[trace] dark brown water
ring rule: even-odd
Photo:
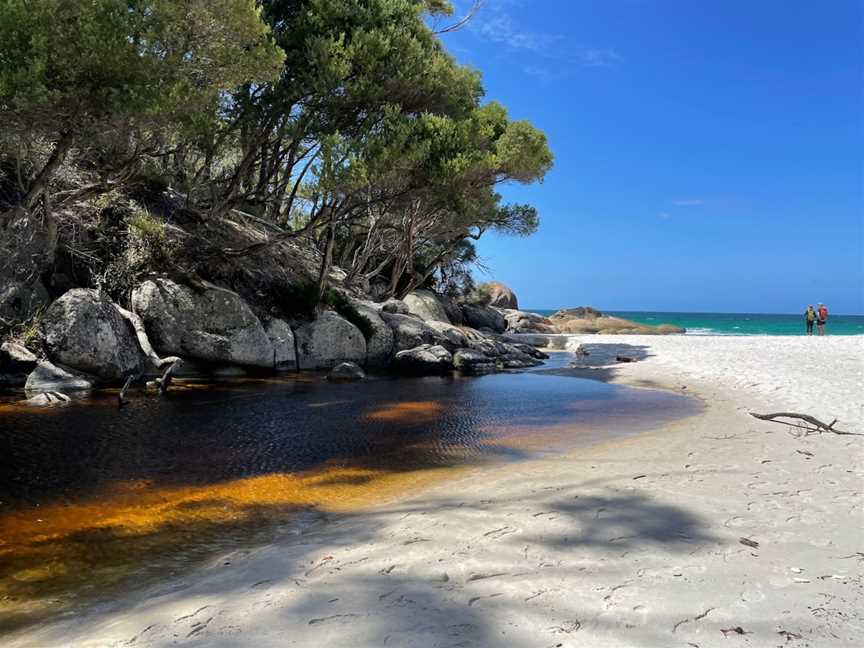
[[[261,539],[270,530],[303,512],[338,511],[389,500],[479,463],[514,461],[638,432],[699,412],[699,401],[658,391],[640,390],[539,371],[464,378],[371,379],[361,383],[332,384],[312,376],[190,387],[162,397],[140,394],[119,410],[114,395],[104,394],[59,410],[31,410],[0,402],[0,631],[69,607],[121,584],[125,587],[181,571],[211,555]],[[546,367],[565,367],[570,355],[557,353]]]

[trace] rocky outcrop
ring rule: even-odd
[[[449,344],[448,339],[429,324],[414,316],[388,313],[381,311],[381,317],[394,333],[394,350],[397,352],[414,348],[426,344],[432,345]]]
[[[476,291],[485,297],[488,297],[488,305],[491,306],[504,309],[518,309],[518,301],[514,292],[507,286],[499,282],[489,282],[478,285]]]
[[[606,315],[590,307],[579,307],[579,308],[559,310],[550,319],[558,330],[562,333],[585,334],[631,334],[654,335],[676,334],[685,333],[686,329],[667,324],[656,326],[642,324],[621,318]]]
[[[273,346],[262,324],[249,307],[236,293],[208,283],[198,290],[162,278],[146,281],[132,292],[132,308],[144,321],[152,343],[160,352],[214,362],[272,368],[274,363]]]
[[[296,329],[295,334],[297,346],[299,369],[304,370],[331,369],[340,363],[348,361],[359,363],[365,362],[367,349],[363,334],[357,327],[333,311],[322,312],[315,320]]]
[[[7,340],[0,347],[0,386],[12,387],[23,386],[26,382],[27,376],[35,367],[37,363],[37,357],[22,345]]]
[[[265,327],[265,332],[270,342],[273,352],[273,358],[272,365],[275,370],[280,371],[294,371],[298,368],[296,355],[294,333],[286,321],[275,318],[268,321]]]
[[[342,362],[334,367],[328,374],[327,379],[331,381],[340,382],[356,381],[365,379],[366,375],[362,368],[354,362]]]
[[[451,353],[442,346],[426,344],[415,348],[401,351],[395,355],[393,364],[394,368],[403,373],[419,375],[429,375],[444,374],[453,368],[453,358]]]
[[[507,323],[506,331],[510,333],[533,333],[552,334],[558,332],[553,323],[550,319],[539,314],[525,311],[509,309],[502,309],[501,311]]]
[[[24,389],[29,393],[37,393],[58,391],[62,392],[79,391],[88,391],[94,388],[97,381],[95,377],[64,366],[54,364],[48,361],[40,361],[28,377]]]
[[[492,307],[467,304],[462,304],[461,308],[463,315],[465,324],[476,329],[483,329],[485,328],[497,333],[502,333],[506,330],[507,324],[506,320],[500,312]]]
[[[95,290],[89,289],[74,289],[65,293],[48,308],[40,325],[39,335],[49,357],[59,363],[93,375],[105,381],[118,381],[141,370],[142,356],[135,333],[110,300]]]
[[[443,305],[436,295],[430,291],[426,290],[415,290],[404,297],[403,301],[410,313],[415,314],[425,321],[435,321],[444,322],[450,325],[450,321]]]
[[[366,341],[366,367],[383,367],[388,366],[392,358],[394,343],[394,332],[382,318],[380,311],[373,303],[359,300],[353,300],[349,302],[353,311],[352,316],[353,323],[361,330]]]
[[[495,359],[479,351],[472,349],[459,349],[453,356],[453,363],[456,369],[466,373],[470,373],[474,374],[494,372],[497,368]]]
[[[468,339],[465,333],[459,328],[443,322],[437,321],[430,321],[425,323],[442,335],[446,339],[438,342],[443,346],[452,352],[459,348],[468,347]]]

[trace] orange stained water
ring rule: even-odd
[[[87,404],[40,412],[0,404],[0,633],[67,610],[73,613],[86,601],[189,570],[195,564],[271,537],[281,526],[302,516],[316,518],[391,501],[467,471],[479,462],[511,460],[633,432],[640,417],[649,425],[694,413],[688,400],[561,377],[505,374],[472,380],[424,379],[329,385],[313,380],[267,381],[182,391],[168,398],[138,396],[119,411],[113,393]]]

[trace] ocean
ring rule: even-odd
[[[789,336],[806,334],[803,314],[778,314],[714,313],[658,312],[617,311],[604,311],[604,313],[640,323],[654,325],[667,323],[686,328],[689,335],[776,335]],[[864,335],[864,316],[856,315],[838,315],[830,314],[826,326],[826,335]],[[533,311],[547,316],[553,314],[556,310],[541,309]]]

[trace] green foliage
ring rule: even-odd
[[[43,136],[54,142],[65,134],[79,144],[90,134],[137,125],[158,128],[193,122],[203,113],[213,113],[221,93],[245,82],[264,81],[273,77],[282,61],[282,51],[273,45],[253,0],[38,0],[4,0],[0,5],[0,112],[7,134]]]

